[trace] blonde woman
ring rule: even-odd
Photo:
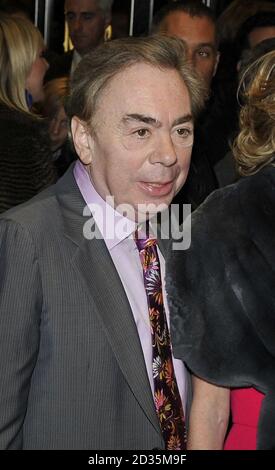
[[[31,110],[32,104],[44,99],[43,82],[45,73],[48,68],[48,64],[43,56],[44,45],[42,36],[36,27],[27,19],[4,14],[0,14],[0,212],[29,199],[46,186],[54,182],[55,176],[51,159],[50,147],[46,129],[42,120],[33,114]]]
[[[171,253],[168,269],[167,284],[170,301],[170,312],[175,356],[184,360],[194,374],[194,393],[191,411],[188,444],[190,449],[275,449],[275,240],[275,78],[275,51],[271,51],[252,64],[242,78],[241,86],[244,91],[244,103],[240,116],[240,132],[234,144],[234,153],[238,169],[243,178],[237,183],[217,191],[192,215],[192,237],[190,250]],[[230,406],[233,424],[227,436]]]

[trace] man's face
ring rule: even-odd
[[[109,195],[114,196],[116,206],[120,204],[128,204],[134,207],[136,218],[138,204],[170,204],[174,196],[185,182],[189,169],[192,147],[193,125],[189,95],[185,84],[176,70],[162,70],[146,64],[140,63],[131,66],[116,75],[105,88],[100,96],[94,118],[92,133],[87,133],[83,124],[77,118],[73,118],[72,131],[76,149],[83,163],[87,165],[94,186],[104,200]]]
[[[61,147],[65,142],[67,138],[68,134],[68,119],[65,112],[64,106],[60,104],[56,112],[52,117],[49,122],[49,133],[51,144],[51,151],[55,151]]]
[[[190,16],[184,12],[177,11],[169,13],[160,25],[160,31],[172,36],[179,37],[185,41],[187,48],[187,53],[188,59],[197,72],[202,76],[208,88],[210,88],[212,79],[215,74],[219,59],[219,55],[216,50],[215,31],[215,25],[206,17]]]
[[[275,26],[266,26],[264,27],[260,27],[256,28],[250,32],[248,36],[249,44],[251,49],[264,40],[272,38],[275,38]]]
[[[98,45],[99,43],[103,41],[105,28],[109,23],[110,18],[104,16],[104,13],[100,10],[97,0],[65,0],[65,15],[69,30],[70,37],[74,46],[78,53],[82,56]]]

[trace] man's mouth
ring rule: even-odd
[[[170,181],[164,182],[139,182],[138,184],[139,186],[142,190],[143,191],[151,196],[156,196],[154,197],[161,196],[165,196],[169,194],[172,190],[174,186],[174,180]]]

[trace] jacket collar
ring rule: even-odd
[[[95,238],[88,240],[83,236],[83,227],[88,218],[83,215],[83,210],[86,204],[73,177],[73,164],[56,185],[56,193],[63,219],[64,235],[71,242],[69,253],[71,260],[72,267],[80,278],[89,297],[94,311],[102,325],[124,377],[146,415],[160,435],[160,429],[148,378],[142,350],[133,315],[121,281],[110,256],[104,240]]]

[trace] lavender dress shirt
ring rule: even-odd
[[[137,247],[133,237],[137,225],[131,220],[124,217],[119,213],[98,194],[93,185],[89,175],[81,161],[77,161],[74,170],[74,175],[76,182],[85,201],[90,208],[97,226],[104,240],[111,257],[119,275],[132,310],[142,348],[148,376],[153,394],[152,350],[151,335],[147,300],[143,278],[143,271]],[[182,400],[184,411],[186,406],[186,402],[187,384],[185,367],[182,361],[173,357],[173,362],[179,390]],[[165,288],[165,261],[158,247],[158,253],[160,261],[164,303],[168,324],[170,327],[169,316],[169,312]]]

